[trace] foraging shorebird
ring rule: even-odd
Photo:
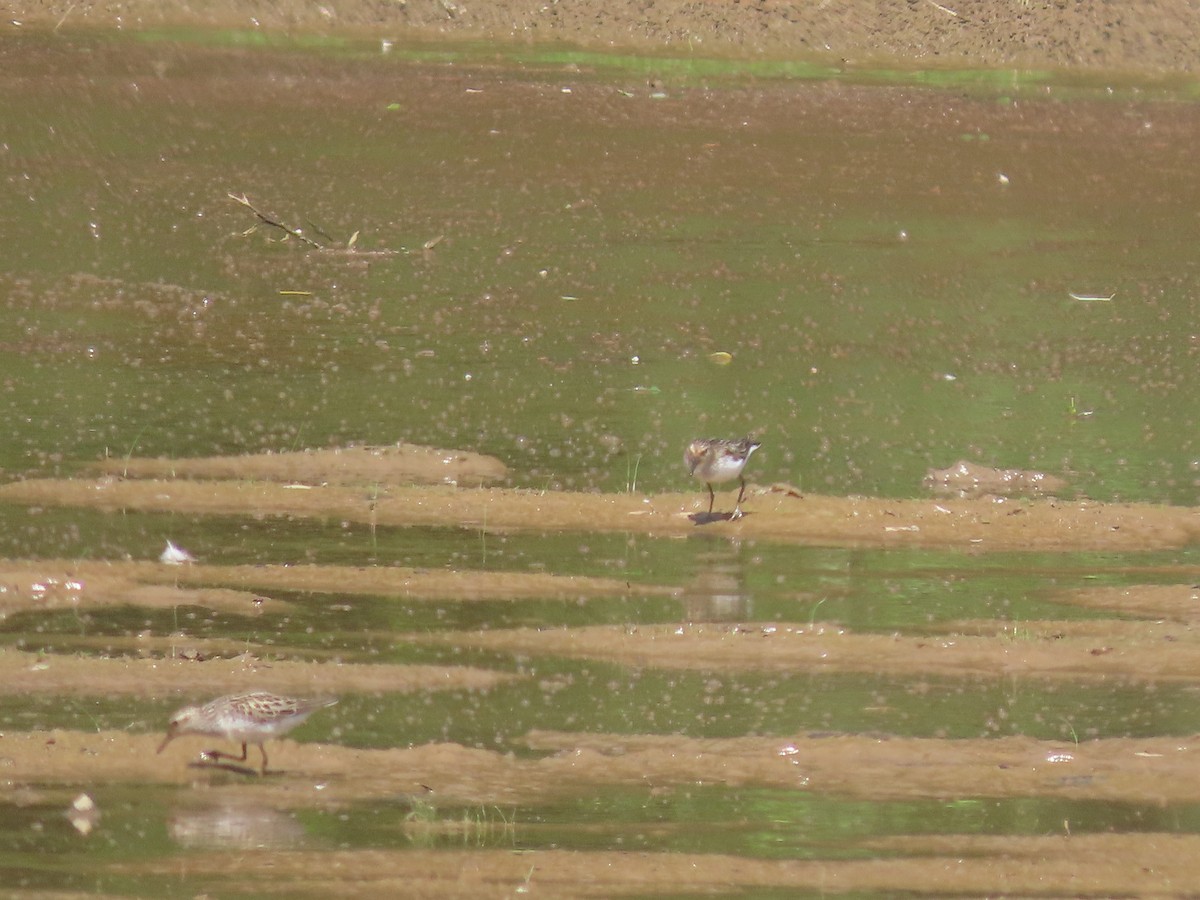
[[[744,498],[745,481],[742,473],[750,456],[761,444],[748,438],[737,440],[715,439],[697,439],[691,442],[685,452],[684,461],[691,475],[706,484],[710,494],[710,506],[707,514],[711,517],[715,499],[712,484],[728,481],[737,478],[741,485],[731,518],[735,519],[741,516],[740,504]]]
[[[227,759],[239,762],[246,762],[248,744],[258,744],[262,757],[261,773],[265,776],[267,769],[266,741],[282,736],[303,722],[315,711],[336,704],[336,699],[303,699],[287,697],[263,691],[256,691],[220,697],[200,706],[188,706],[177,711],[171,716],[166,736],[156,752],[161,753],[174,738],[190,734],[224,738],[242,744],[241,757],[215,750],[203,751],[202,756],[211,760]]]

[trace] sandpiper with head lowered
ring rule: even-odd
[[[685,463],[691,475],[706,484],[710,494],[710,506],[707,516],[711,517],[715,498],[712,484],[731,480],[735,478],[739,479],[740,488],[731,519],[739,518],[742,514],[740,504],[744,498],[745,482],[742,474],[749,457],[762,444],[747,437],[739,440],[713,439],[697,439],[691,442],[685,452]]]
[[[303,722],[315,711],[336,704],[336,699],[304,699],[287,697],[263,691],[226,695],[199,706],[186,706],[172,714],[166,736],[157,750],[160,754],[175,737],[191,734],[225,738],[242,744],[241,757],[215,750],[204,751],[201,755],[210,760],[228,759],[237,762],[246,762],[248,744],[258,744],[262,757],[262,775],[267,771],[266,741],[282,736]]]

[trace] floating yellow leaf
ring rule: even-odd
[[[713,364],[723,366],[728,365],[732,362],[733,358],[732,354],[724,351],[718,351],[710,354],[708,358]]]

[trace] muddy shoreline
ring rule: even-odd
[[[149,758],[155,760],[156,781],[206,783],[212,791],[287,805],[299,785],[321,784],[320,805],[336,807],[374,796],[433,796],[447,804],[505,804],[574,796],[602,785],[645,785],[658,788],[690,784],[767,787],[891,799],[964,796],[1014,797],[1047,795],[1065,797],[1086,796],[1125,800],[1149,796],[1159,803],[1200,799],[1194,777],[1198,748],[1192,738],[1039,740],[1021,737],[945,740],[820,733],[768,738],[694,739],[684,737],[535,732],[526,739],[534,758],[443,743],[375,750],[285,739],[272,743],[280,775],[248,779],[217,766],[198,764],[199,751],[213,739],[183,737],[159,758],[155,752],[162,735],[54,730],[49,733],[16,732],[0,737],[4,755],[23,754],[45,782],[142,778]],[[293,797],[291,803],[311,802],[311,797]]]
[[[1121,3],[1064,3],[1045,0],[973,0],[969,3],[898,0],[819,3],[790,0],[731,3],[714,0],[657,0],[653,2],[549,3],[509,0],[483,3],[466,0],[409,0],[386,4],[347,0],[324,4],[251,2],[159,3],[149,0],[24,0],[11,6],[8,27],[121,29],[240,29],[270,33],[341,33],[394,40],[554,43],[594,50],[620,50],[640,53],[754,59],[807,59],[837,67],[1010,67],[1164,74],[1196,71],[1200,28],[1193,5],[1184,0],[1144,0]]]
[[[855,839],[856,852],[886,859],[771,860],[673,852],[620,858],[621,878],[605,852],[492,854],[488,846],[513,840],[512,809],[624,789],[645,790],[658,798],[705,787],[881,801],[1050,798],[1135,804],[1195,802],[1198,763],[1192,737],[1045,739],[1024,736],[945,739],[823,732],[703,739],[683,735],[534,730],[513,735],[505,750],[440,741],[413,742],[399,730],[391,747],[372,749],[289,738],[270,742],[272,774],[206,763],[199,754],[220,740],[184,736],[158,756],[162,723],[140,720],[123,729],[4,730],[0,758],[11,764],[9,788],[23,803],[65,807],[81,786],[151,783],[186,790],[191,801],[174,809],[168,826],[184,845],[213,820],[249,823],[256,840],[294,841],[290,817],[302,810],[347,811],[382,798],[426,813],[404,824],[403,848],[380,854],[362,871],[362,851],[326,849],[316,855],[257,847],[235,871],[204,842],[189,850],[190,865],[211,886],[255,884],[269,875],[272,887],[363,896],[420,884],[429,896],[452,896],[437,873],[446,865],[412,848],[465,839],[477,846],[455,864],[464,897],[490,891],[500,882],[539,884],[544,896],[578,896],[652,893],[679,886],[663,867],[701,868],[707,873],[697,884],[929,891],[929,860],[961,851],[927,835]],[[1016,683],[1144,683],[1189,687],[1200,679],[1200,642],[1193,630],[1196,574],[1185,565],[1145,567],[1148,585],[1064,591],[1062,602],[1115,616],[1084,621],[943,621],[918,634],[858,633],[835,622],[691,622],[685,584],[651,584],[542,572],[320,565],[214,565],[201,560],[179,566],[148,560],[0,560],[0,616],[70,611],[86,616],[102,607],[209,609],[248,616],[287,616],[295,591],[318,603],[338,604],[354,596],[411,603],[538,599],[578,604],[615,597],[678,599],[680,623],[389,631],[370,637],[388,643],[514,660],[511,672],[474,666],[346,663],[330,650],[192,637],[185,631],[71,636],[47,653],[34,637],[0,652],[0,697],[141,698],[188,702],[235,690],[268,689],[307,696],[466,693],[482,698],[539,678],[537,659],[735,677],[738,673],[887,674],[899,681],[1002,679]],[[501,532],[615,531],[671,538],[703,534],[724,542],[963,548],[979,555],[994,551],[1162,550],[1194,543],[1200,511],[1189,508],[1037,498],[891,500],[802,495],[786,486],[752,486],[743,519],[708,521],[701,493],[646,495],[514,490],[480,485],[496,467],[454,451],[271,454],[216,460],[123,460],[99,465],[104,474],[68,479],[33,479],[0,486],[0,501],[36,512],[54,508],[167,511],[187,515],[276,516]],[[941,890],[971,894],[1000,883],[1073,894],[1086,865],[1096,892],[1155,892],[1139,861],[1155,842],[1189,840],[1175,834],[1071,835],[1065,819],[1062,836],[976,836],[971,866],[947,859]],[[161,860],[111,863],[113,873],[168,877]],[[310,870],[309,859],[357,873],[331,881]],[[1196,864],[1180,862],[1165,883],[1193,878]],[[540,833],[522,824],[523,841]]]
[[[33,479],[0,486],[0,501],[34,507],[78,506],[109,510],[173,511],[209,515],[251,513],[262,516],[333,517],[369,525],[452,526],[476,529],[588,530],[683,536],[702,532],[732,537],[839,546],[941,546],[991,550],[1148,550],[1184,546],[1200,536],[1200,511],[1192,508],[1147,504],[1108,504],[1087,500],[985,498],[917,500],[800,495],[789,487],[751,487],[742,518],[730,522],[720,506],[713,518],[707,515],[707,499],[694,492],[648,495],[637,493],[607,494],[508,489],[377,485],[368,489],[334,484],[292,485],[266,481],[130,480],[108,477],[97,479]]]

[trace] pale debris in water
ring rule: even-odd
[[[92,831],[100,817],[100,812],[92,798],[87,793],[82,793],[75,798],[66,812],[66,816],[72,825],[80,834],[87,835]]]
[[[75,811],[82,812],[89,812],[95,810],[96,806],[92,798],[84,792],[75,798],[72,802],[72,807]]]
[[[160,556],[160,562],[169,565],[176,565],[189,564],[195,562],[195,558],[186,550],[176,546],[169,540],[167,540],[165,549]]]

